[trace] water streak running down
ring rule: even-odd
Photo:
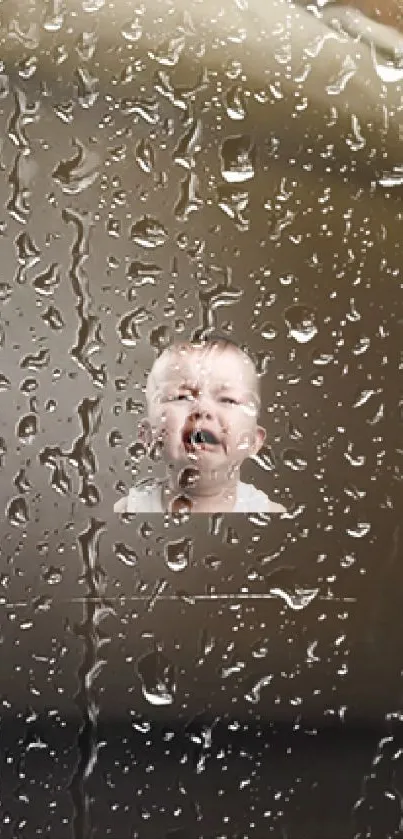
[[[87,585],[87,596],[84,602],[83,620],[80,626],[76,626],[76,632],[83,640],[83,658],[78,674],[79,687],[75,697],[75,701],[82,715],[82,724],[78,738],[79,759],[69,786],[74,808],[72,825],[74,839],[86,839],[92,835],[90,804],[87,783],[96,765],[98,755],[97,724],[99,708],[94,684],[107,661],[98,655],[100,648],[104,648],[109,639],[98,629],[100,622],[114,612],[113,606],[105,599],[105,573],[99,563],[99,543],[106,523],[92,518],[89,528],[80,534],[78,539],[83,567],[83,579]]]

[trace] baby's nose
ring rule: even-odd
[[[204,416],[211,417],[213,413],[213,407],[212,400],[209,394],[202,392],[197,393],[199,394],[195,394],[194,398],[190,406],[190,412],[193,417],[198,418]]]
[[[191,415],[196,419],[200,419],[202,417],[206,417],[211,418],[212,414],[212,409],[208,406],[203,404],[195,405],[191,411]]]

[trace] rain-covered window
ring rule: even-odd
[[[0,4],[1,232],[0,322],[1,606],[1,837],[68,839],[387,839],[403,831],[402,702],[402,387],[402,134],[403,24],[392,4],[289,3],[284,0],[146,0],[5,0]]]

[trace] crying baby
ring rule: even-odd
[[[258,453],[266,439],[266,431],[257,423],[260,409],[260,382],[251,358],[233,342],[224,338],[211,338],[201,344],[177,342],[170,345],[156,360],[148,378],[146,387],[147,417],[139,426],[139,439],[149,450],[157,445],[166,467],[166,477],[160,480],[146,480],[131,488],[128,495],[115,503],[114,511],[119,513],[154,512],[188,512],[197,513],[238,512],[248,513],[255,512],[283,513],[287,511],[282,505],[273,501],[261,490],[240,480],[241,463]]]

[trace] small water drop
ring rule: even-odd
[[[97,36],[95,32],[82,32],[79,36],[75,47],[78,54],[80,58],[84,61],[90,61],[93,56],[95,52],[97,41]]]
[[[12,499],[7,506],[6,513],[8,519],[13,526],[22,526],[28,523],[29,519],[29,515],[28,506],[26,500],[23,496],[19,496]]]
[[[11,386],[11,381],[2,373],[0,373],[0,393],[9,390]]]
[[[138,18],[133,20],[125,23],[121,30],[122,35],[124,39],[132,43],[136,42],[141,38],[142,34],[142,28],[139,23]]]
[[[148,139],[143,138],[138,141],[135,150],[135,158],[138,165],[145,173],[150,174],[154,168],[155,160],[154,150]]]
[[[138,559],[137,555],[133,549],[125,544],[121,542],[114,544],[113,549],[116,557],[126,565],[130,567],[134,567],[138,563]]]
[[[54,566],[51,566],[42,573],[42,577],[44,581],[50,585],[56,585],[62,582],[63,577],[61,569]]]
[[[31,444],[34,440],[38,431],[38,420],[36,414],[26,414],[19,422],[17,428],[17,433],[18,437],[22,443],[27,444]]]
[[[283,463],[287,466],[294,471],[303,471],[307,468],[308,462],[305,456],[299,451],[290,448],[283,451],[282,456]]]
[[[228,116],[232,119],[242,121],[246,116],[246,99],[242,87],[238,85],[231,87],[227,92],[225,98],[225,103]]]
[[[59,285],[61,277],[60,274],[60,269],[57,263],[53,263],[46,271],[36,276],[33,281],[33,285],[38,294],[47,296],[52,294]]]
[[[41,315],[42,319],[52,330],[56,331],[60,331],[64,326],[64,322],[62,316],[60,312],[57,308],[52,305],[50,305],[46,311]]]

